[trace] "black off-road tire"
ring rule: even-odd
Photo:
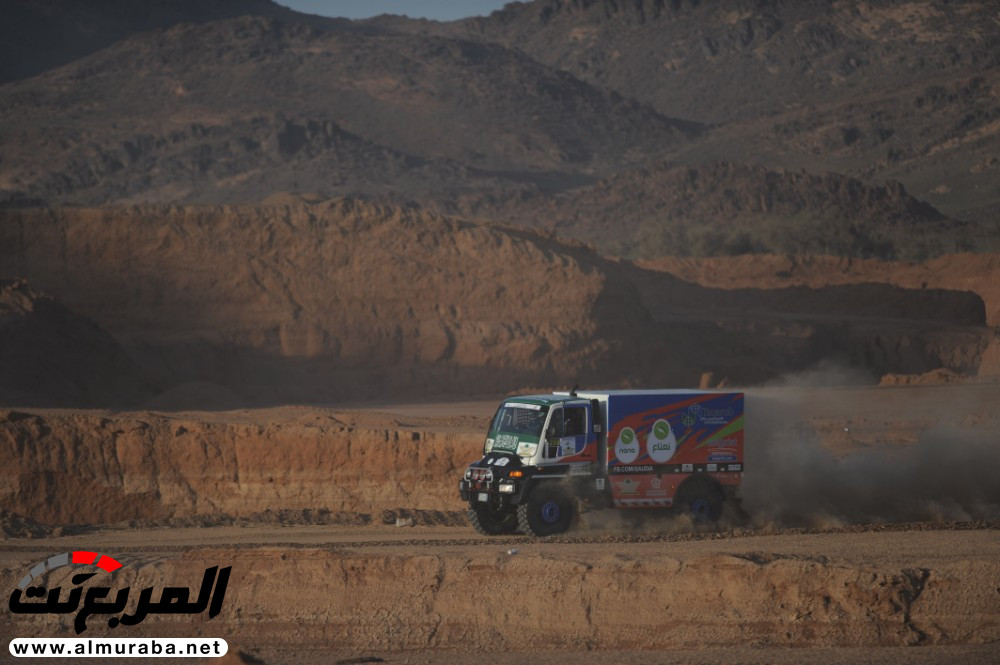
[[[567,493],[558,488],[541,485],[534,489],[524,502],[518,505],[517,514],[519,528],[522,533],[539,537],[553,535],[565,532],[570,526],[574,519],[576,511],[576,500]]]
[[[477,504],[468,508],[468,518],[474,529],[482,535],[498,535],[514,533],[518,527],[518,517],[516,511],[497,511],[487,504]]]
[[[694,522],[704,524],[717,522],[722,515],[725,498],[719,486],[708,480],[697,479],[688,482],[680,489],[679,500],[675,505],[676,513],[690,516]]]

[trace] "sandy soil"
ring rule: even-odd
[[[482,538],[464,524],[454,480],[481,445],[481,430],[496,400],[441,404],[358,404],[337,408],[288,407],[227,412],[2,411],[0,421],[0,454],[12,462],[0,471],[0,500],[5,511],[0,576],[9,589],[37,562],[62,552],[84,549],[109,553],[123,561],[114,583],[143,586],[190,583],[209,565],[233,566],[223,612],[212,620],[160,614],[130,628],[130,636],[223,636],[234,650],[227,661],[301,665],[338,662],[461,663],[484,659],[497,663],[702,663],[995,662],[1000,635],[1000,490],[996,383],[850,388],[814,388],[805,374],[783,385],[751,391],[745,504],[750,516],[701,531],[681,519],[659,516],[638,524],[611,511],[585,513],[574,530],[556,539]],[[72,636],[72,618],[18,615],[0,625],[0,636]],[[92,621],[91,636],[115,634],[101,623]],[[415,527],[392,526],[403,515],[415,518]]]

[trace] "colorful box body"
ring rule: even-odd
[[[744,434],[744,394],[735,392],[681,391],[665,390],[661,391],[630,391],[580,392],[579,396],[598,401],[606,427],[606,436],[601,438],[606,448],[606,467],[614,506],[622,508],[671,506],[677,489],[692,474],[707,474],[725,488],[734,490],[739,486],[744,468],[743,456]]]

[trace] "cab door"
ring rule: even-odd
[[[591,406],[587,403],[565,405],[553,409],[546,435],[546,459],[568,462],[582,462],[597,461],[597,440],[593,431]]]

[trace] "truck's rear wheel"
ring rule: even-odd
[[[531,492],[525,501],[518,505],[517,516],[520,530],[525,534],[537,536],[546,536],[565,532],[569,527],[573,519],[575,511],[575,501],[566,493],[555,488],[549,488],[542,485]]]
[[[485,535],[497,535],[513,533],[518,529],[518,517],[516,512],[509,510],[497,510],[486,504],[476,504],[468,509],[468,518],[474,529],[479,533]]]
[[[701,480],[693,480],[682,487],[677,508],[679,512],[689,515],[696,523],[716,522],[720,519],[723,507],[724,497],[720,488],[711,481]]]

